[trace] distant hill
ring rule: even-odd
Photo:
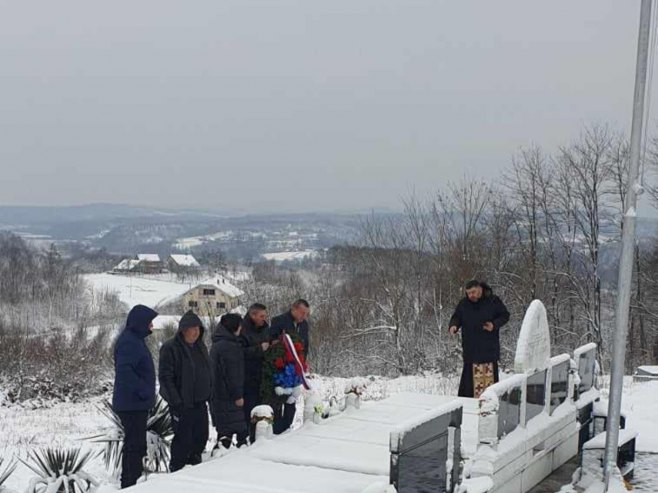
[[[9,230],[35,241],[74,244],[88,248],[102,248],[116,254],[133,254],[139,252],[168,253],[175,251],[199,252],[218,249],[231,253],[233,258],[256,259],[263,253],[320,249],[352,240],[363,215],[357,214],[306,213],[295,214],[239,215],[236,211],[171,209],[140,207],[112,204],[93,204],[73,207],[30,207],[0,206],[0,230]]]

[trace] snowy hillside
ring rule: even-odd
[[[155,307],[168,300],[181,296],[197,283],[183,283],[131,276],[125,276],[102,273],[83,276],[95,293],[116,292],[120,300],[131,308],[138,304],[143,304],[151,307]]]

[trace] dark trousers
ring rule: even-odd
[[[274,409],[273,433],[277,435],[283,433],[291,427],[296,413],[296,404],[290,404],[286,403],[280,406],[277,405]]]
[[[242,446],[247,444],[247,438],[248,434],[244,432],[236,433],[236,445],[239,449]],[[226,450],[230,448],[232,444],[232,437],[223,436],[218,439],[218,443],[217,448],[220,443]]]
[[[474,394],[473,367],[473,363],[467,363],[465,362],[463,366],[459,387],[458,394],[459,397],[468,397],[473,398]],[[493,366],[494,370],[493,375],[494,379],[494,383],[499,381],[499,377],[498,362],[493,362]]]
[[[126,488],[135,485],[137,481],[141,476],[143,472],[143,458],[147,453],[146,435],[148,411],[125,411],[117,413],[123,426],[124,438],[122,454],[121,488]]]
[[[188,464],[195,465],[201,463],[201,455],[205,449],[208,439],[209,432],[208,427],[208,415],[206,402],[196,403],[193,408],[185,409],[181,415],[177,418],[172,415],[172,423],[174,432],[174,436],[171,447],[170,473],[181,469]]]
[[[244,396],[244,412],[245,418],[249,432],[250,441],[252,444],[255,440],[255,425],[252,425],[251,420],[251,412],[256,406],[260,404],[260,389],[245,389]]]

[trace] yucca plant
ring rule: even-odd
[[[17,466],[17,462],[14,460],[12,460],[3,468],[4,459],[0,457],[0,493],[6,490],[3,485],[14,471]]]
[[[26,493],[67,493],[86,492],[100,483],[82,469],[89,461],[93,455],[91,451],[82,452],[80,448],[67,450],[47,448],[39,451],[29,451],[26,460],[18,459],[37,475],[29,484]]]
[[[168,466],[170,450],[170,438],[173,434],[172,422],[167,403],[163,399],[158,398],[155,405],[149,412],[147,424],[147,454],[144,465],[146,472],[153,472],[163,470],[168,472]],[[88,438],[92,442],[105,444],[104,449],[99,453],[103,455],[105,467],[113,472],[116,478],[120,474],[123,449],[124,431],[120,418],[114,411],[109,401],[104,401],[98,410],[111,421],[113,427],[108,432]]]
[[[151,409],[147,423],[147,458],[144,465],[146,471],[153,472],[163,470],[168,471],[168,466],[170,455],[170,440],[174,433],[172,421],[168,405],[163,399],[158,398],[154,407]]]

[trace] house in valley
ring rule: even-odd
[[[218,275],[211,278],[192,283],[180,284],[184,287],[173,296],[158,302],[158,312],[176,314],[192,309],[201,316],[214,316],[226,313],[240,307],[244,292]]]
[[[121,261],[118,265],[114,267],[113,272],[120,273],[131,273],[158,274],[164,272],[165,268],[165,265],[158,254],[140,254],[135,258],[127,258]]]
[[[185,254],[170,254],[168,262],[168,267],[169,271],[179,274],[189,274],[197,272],[200,270],[201,266],[193,255]]]

